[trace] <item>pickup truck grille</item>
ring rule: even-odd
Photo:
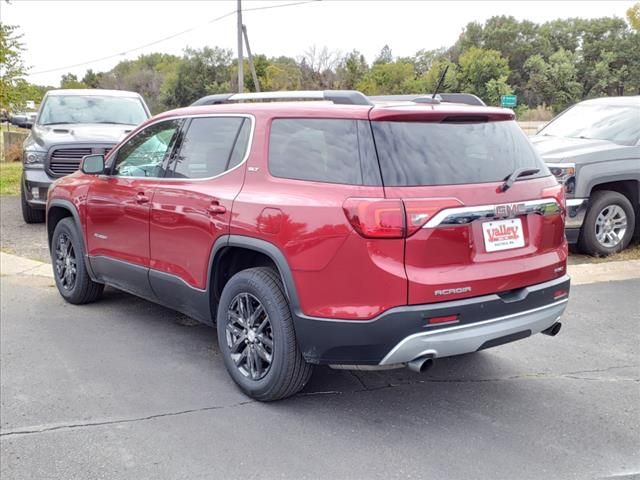
[[[51,174],[58,176],[62,176],[70,174],[78,170],[81,161],[84,156],[89,155],[93,153],[98,154],[106,154],[111,150],[112,146],[106,147],[103,146],[99,147],[86,146],[84,147],[62,148],[54,149],[50,154],[48,167]]]

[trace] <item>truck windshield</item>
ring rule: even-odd
[[[520,179],[529,179],[550,174],[516,123],[512,121],[501,121],[470,123],[450,123],[376,121],[371,122],[377,148],[384,186],[423,186],[497,182],[506,180],[515,170],[524,168],[538,171]]]
[[[87,96],[73,95],[66,96],[57,95],[47,97],[40,114],[38,122],[41,125],[90,123],[97,124],[115,124],[136,125],[149,118],[139,98],[131,97],[100,96],[96,95]]]
[[[571,108],[547,125],[539,134],[547,136],[605,140],[623,145],[632,146],[636,144],[640,138],[640,106],[579,104]]]

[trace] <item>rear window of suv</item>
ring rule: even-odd
[[[512,121],[445,123],[380,121],[371,123],[379,158],[383,181],[386,186],[421,186],[482,183],[502,181],[516,169],[524,167],[541,168],[538,174],[521,178],[527,179],[550,174],[517,124]]]
[[[269,170],[272,176],[291,179],[331,183],[358,185],[381,185],[379,168],[377,164],[369,121],[364,120],[286,118],[288,119],[274,119],[271,127],[269,149]]]

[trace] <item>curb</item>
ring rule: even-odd
[[[572,279],[572,285],[579,285],[596,283],[601,282],[636,279],[640,278],[640,260],[629,260],[625,261],[618,261],[606,263],[588,264],[568,265],[567,270]],[[53,272],[50,264],[37,261],[6,253],[0,251],[0,276],[23,275],[53,278]]]

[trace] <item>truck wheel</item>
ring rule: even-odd
[[[104,289],[104,285],[91,280],[86,269],[82,240],[73,220],[69,218],[64,218],[56,225],[51,242],[51,255],[56,285],[63,298],[71,304],[83,304],[93,302],[100,297]]]
[[[31,207],[28,203],[26,199],[26,193],[24,190],[24,179],[21,182],[20,196],[21,194],[21,209],[24,222],[29,224],[38,223],[43,223],[45,220],[45,211],[42,209],[35,209]]]
[[[244,393],[258,401],[273,401],[293,395],[302,389],[311,376],[312,366],[306,363],[298,347],[290,310],[279,275],[269,268],[259,267],[245,270],[234,275],[224,287],[218,308],[217,321],[218,344],[228,373]]]
[[[614,191],[596,191],[591,198],[591,204],[588,211],[580,234],[579,245],[582,251],[594,256],[606,256],[620,251],[627,247],[633,235],[635,226],[635,213],[629,200],[623,195]]]

